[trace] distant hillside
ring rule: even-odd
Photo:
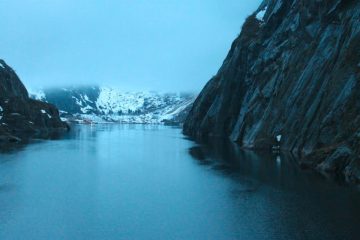
[[[84,87],[56,88],[33,91],[29,94],[32,98],[48,102],[57,106],[61,111],[61,117],[68,120],[95,122],[110,122],[159,124],[157,123],[174,124],[181,124],[184,120],[194,101],[196,95],[190,94],[160,93],[154,92],[123,92],[114,88],[90,86]]]

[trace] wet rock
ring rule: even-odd
[[[360,160],[358,159],[353,159],[348,166],[346,166],[344,173],[345,177],[348,182],[359,184],[360,182]]]
[[[228,54],[217,74],[207,84],[195,102],[184,124],[184,133],[195,137],[214,136],[228,137],[244,147],[270,149],[274,146],[274,139],[281,133],[282,137],[280,147],[282,151],[288,151],[300,156],[302,166],[337,172],[338,168],[345,169],[342,174],[354,176],[358,162],[357,158],[344,161],[335,155],[329,158],[339,146],[346,146],[352,155],[356,155],[360,145],[354,141],[354,135],[360,128],[360,68],[358,67],[360,59],[360,2],[353,0],[323,0],[313,1],[307,0],[297,1],[265,0],[254,14],[248,17],[238,38],[234,41]],[[255,17],[266,8],[261,21]]]
[[[351,155],[352,155],[352,150],[347,147],[341,147],[337,149],[330,155],[320,164],[317,166],[318,170],[322,171],[323,172],[338,172],[338,173],[342,172],[345,168],[349,164]]]

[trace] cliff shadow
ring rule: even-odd
[[[258,185],[265,184],[283,188],[306,188],[306,186],[317,184],[320,186],[323,184],[328,184],[324,176],[313,170],[309,169],[305,170],[299,166],[299,159],[290,153],[284,152],[260,151],[256,151],[244,149],[235,143],[223,138],[207,138],[200,141],[195,141],[196,145],[189,148],[187,153],[194,159],[197,164],[210,169],[216,173],[232,179],[236,181],[256,183]],[[338,185],[344,185],[344,182],[334,178],[330,179]]]

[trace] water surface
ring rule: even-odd
[[[183,137],[180,129],[162,126],[136,125],[99,125],[75,127],[67,137],[54,141],[34,141],[29,145],[0,154],[0,239],[157,239],[354,239],[360,239],[360,193],[355,189],[330,182],[310,171],[300,171],[292,157],[244,152],[231,143],[216,141],[203,146]]]

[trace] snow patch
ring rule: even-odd
[[[77,98],[73,96],[71,97],[74,99],[75,99],[77,105],[82,106],[83,106],[83,105],[82,101]]]
[[[154,92],[121,92],[120,90],[112,88],[101,88],[99,96],[96,102],[96,108],[100,111],[100,115],[103,120],[109,122],[152,124],[157,124],[161,123],[165,120],[173,119],[178,114],[191,104],[192,104],[195,98],[182,96],[178,94],[165,94]]]
[[[0,67],[4,69],[6,67],[1,63],[0,62]]]
[[[264,16],[265,16],[267,9],[267,5],[263,10],[259,11],[256,15],[256,19],[259,21],[263,22],[264,20]]]
[[[135,112],[140,109],[144,104],[145,97],[149,97],[149,93],[146,92],[142,93],[135,93],[127,92],[123,93],[116,89],[104,87],[100,89],[100,93],[96,103],[97,108],[103,111],[104,114],[126,114],[130,112]]]
[[[89,97],[85,94],[86,95],[82,96],[84,100],[88,102],[93,102],[91,101],[90,101]]]
[[[280,142],[282,138],[282,135],[277,135],[279,136],[276,136],[277,141]]]
[[[90,106],[86,106],[81,108],[81,112],[85,114],[89,112],[91,110],[92,110],[94,109]]]
[[[180,103],[174,106],[169,106],[162,115],[160,119],[161,121],[165,120],[169,120],[172,119],[183,111],[190,105],[193,103],[193,99],[189,99],[189,100]]]
[[[46,114],[48,118],[52,118],[52,116],[46,112],[46,111],[42,109],[41,112],[42,114]]]
[[[36,100],[43,101],[46,99],[46,96],[44,91],[42,90],[35,90],[29,89],[29,93],[30,97]]]
[[[85,92],[80,88],[70,89],[60,89],[68,92],[58,96],[60,100],[66,102],[64,109],[60,109],[60,116],[63,121],[73,121],[82,120],[86,123],[94,122],[99,123],[113,122],[120,123],[158,124],[161,124],[165,121],[174,119],[192,104],[195,99],[195,95],[172,93],[164,93],[144,91],[142,92],[124,92],[117,88],[104,87],[94,88],[94,93],[88,91],[88,87]],[[42,94],[33,94],[32,97],[39,96],[35,98],[41,98]],[[48,97],[52,97],[51,93],[48,93],[44,100]],[[47,114],[46,110],[41,110],[42,114]],[[70,114],[65,111],[72,111]],[[52,116],[48,115],[49,119]]]

